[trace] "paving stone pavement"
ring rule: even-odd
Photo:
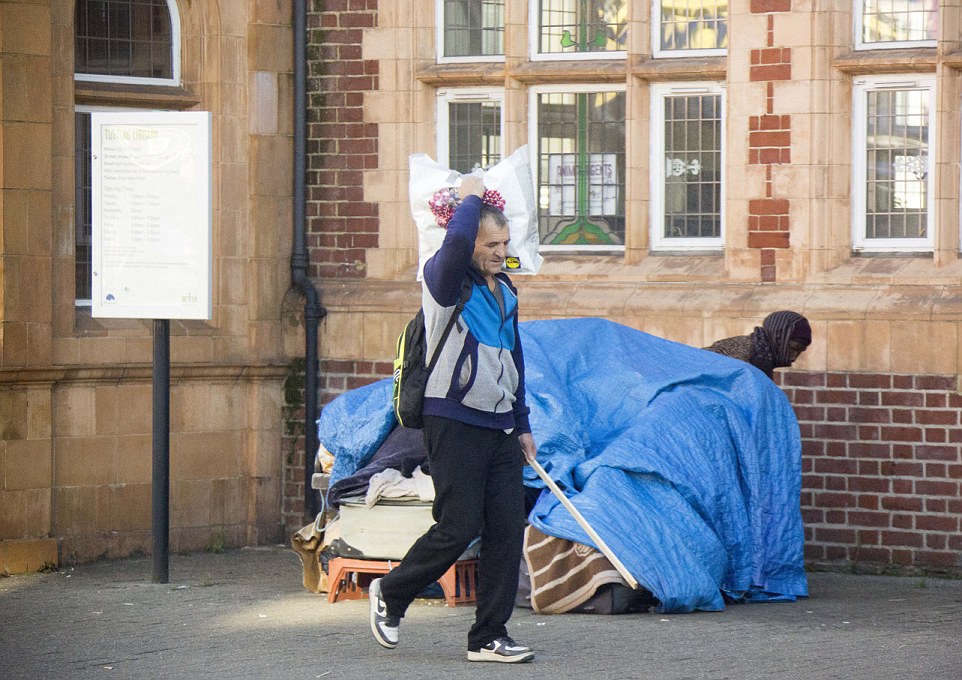
[[[676,615],[638,614],[615,616],[569,615],[543,616],[518,608],[509,624],[512,637],[536,649],[535,661],[517,666],[466,662],[466,633],[473,617],[473,606],[447,607],[442,600],[418,600],[402,623],[400,647],[392,651],[380,648],[369,633],[367,600],[328,604],[325,596],[303,590],[298,556],[283,546],[170,557],[169,584],[152,584],[150,558],[107,561],[40,574],[0,578],[0,679],[67,678],[263,678],[271,680],[327,678],[375,680],[382,678],[696,679],[796,678],[807,680],[890,679],[960,680],[962,676],[962,581],[912,577],[897,578],[822,572],[809,574],[810,597],[796,603],[737,605],[720,612]]]

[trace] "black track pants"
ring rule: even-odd
[[[444,574],[477,536],[481,536],[477,598],[476,620],[468,636],[468,648],[473,650],[506,633],[506,624],[512,613],[517,592],[524,526],[523,455],[517,435],[470,425],[445,418],[424,416],[424,431],[429,463],[436,495],[432,511],[436,524],[412,546],[400,565],[382,579],[382,594],[391,615],[402,616],[416,595]]]

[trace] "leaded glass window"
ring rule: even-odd
[[[856,209],[854,222],[858,230],[855,236],[856,247],[871,250],[929,250],[933,242],[931,232],[933,160],[930,151],[934,122],[934,77],[888,76],[857,81],[854,90],[856,156],[854,160]]]
[[[441,59],[504,56],[504,0],[440,0],[443,17],[439,24],[442,28],[439,38],[440,54]]]
[[[934,44],[937,36],[938,0],[861,0],[861,12],[857,15],[859,44],[864,47],[905,47],[906,43],[919,44]]]
[[[74,44],[75,56],[75,79],[109,81],[118,83],[171,85],[179,80],[179,16],[173,0],[77,0],[75,7]],[[78,305],[89,305],[91,292],[92,228],[91,202],[90,107],[77,107],[75,114],[75,296]]]
[[[438,126],[439,134],[439,159],[452,169],[464,174],[478,168],[487,168],[502,160],[502,123],[503,93],[499,90],[486,90],[466,89],[439,92]]]
[[[540,0],[539,9],[538,34],[533,42],[539,54],[548,55],[623,52],[627,47],[627,0]]]
[[[85,75],[169,80],[174,78],[174,56],[172,48],[172,30],[170,9],[167,0],[78,0],[75,11],[75,72],[81,77]]]
[[[625,141],[625,91],[609,88],[604,90],[534,91],[532,108],[536,111],[537,119],[535,141],[539,196],[539,226],[542,244],[549,246],[620,247],[624,244],[625,226],[624,213]]]
[[[716,83],[686,83],[685,85],[659,84],[652,86],[651,164],[653,225],[652,248],[676,249],[722,247],[723,201],[723,100],[721,86]]]
[[[656,56],[682,56],[693,52],[697,54],[715,53],[723,53],[728,45],[728,0],[654,0],[653,42]]]

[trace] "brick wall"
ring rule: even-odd
[[[962,428],[960,422],[962,403],[955,376],[791,372],[782,376],[782,385],[796,409],[803,440],[803,484],[802,503],[806,535],[806,560],[812,563],[837,563],[868,568],[889,567],[927,571],[958,571],[962,566]]]
[[[308,88],[309,106],[307,121],[307,227],[311,277],[329,278],[358,278],[366,276],[366,248],[378,248],[378,205],[364,200],[363,171],[378,168],[378,125],[364,122],[364,93],[378,89],[378,62],[361,58],[362,31],[377,25],[377,0],[326,0],[314,3],[308,14]]]
[[[810,565],[851,568],[866,571],[886,571],[962,575],[962,394],[956,391],[956,376],[942,376],[841,373],[775,372],[798,417],[803,449],[802,509],[805,529],[805,560]],[[390,375],[390,365],[383,362],[328,361],[323,364],[322,403],[326,403],[342,392]]]

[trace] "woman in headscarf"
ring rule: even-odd
[[[705,349],[750,363],[765,373],[769,378],[773,378],[773,369],[783,367],[789,367],[811,343],[812,335],[810,324],[804,316],[792,311],[778,311],[766,316],[761,327],[756,327],[750,335],[736,336],[719,340]]]

